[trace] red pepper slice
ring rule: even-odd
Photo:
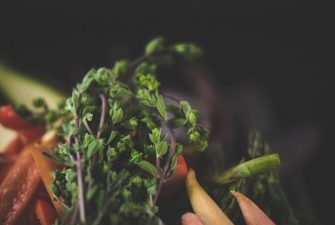
[[[40,222],[41,225],[50,225],[54,224],[54,223],[57,218],[56,212],[55,211],[51,205],[46,201],[40,198],[36,200],[35,211],[36,216]]]
[[[188,169],[187,163],[182,155],[179,155],[177,160],[177,164],[175,168],[171,177],[163,184],[162,189],[160,193],[160,197],[164,198],[170,195],[175,191],[178,189],[185,179],[187,175]]]
[[[9,105],[5,105],[5,106],[0,107],[0,124],[1,124],[5,127],[14,130],[25,129],[31,127],[31,125],[26,121],[20,117],[14,112],[13,108]]]
[[[15,113],[13,109],[10,105],[0,106],[0,124],[5,127],[16,131],[25,137],[29,141],[34,141],[38,139],[45,132],[44,128],[39,126],[35,126],[26,121]]]

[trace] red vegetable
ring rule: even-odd
[[[15,113],[10,105],[7,105],[0,107],[0,124],[1,124],[5,127],[10,129],[15,130],[25,129],[31,127],[31,125]]]
[[[172,175],[163,185],[160,195],[161,197],[165,197],[177,190],[184,181],[187,175],[188,167],[186,162],[183,156],[181,155],[180,154],[177,160],[177,164]]]
[[[38,171],[34,165],[34,161],[30,153],[30,148],[34,145],[31,145],[24,149],[15,163],[11,168],[4,179],[0,186],[0,217],[1,225],[13,225],[17,220],[32,198],[39,185],[41,180]]]
[[[37,218],[40,222],[41,225],[53,225],[57,217],[56,213],[52,206],[46,201],[40,198],[36,200],[35,209],[35,213]]]
[[[19,136],[18,136],[8,144],[2,151],[2,153],[0,153],[0,185],[1,183],[13,164],[16,159],[17,158],[19,153],[22,149],[24,147],[24,143],[23,142]]]
[[[26,121],[15,113],[13,109],[10,105],[7,105],[0,107],[0,124],[5,127],[16,131],[20,134],[24,136],[29,142],[37,140],[45,131],[44,127],[35,126]]]

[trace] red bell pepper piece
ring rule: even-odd
[[[41,225],[50,225],[54,224],[55,220],[57,219],[57,215],[53,207],[46,201],[40,198],[36,200],[35,209],[35,213],[37,218],[40,222]]]
[[[175,168],[171,177],[163,184],[162,189],[160,195],[160,197],[164,197],[168,196],[178,189],[185,179],[187,175],[188,169],[187,163],[182,155],[179,155],[178,159],[177,160],[177,164]]]
[[[14,130],[26,129],[32,126],[26,121],[20,117],[14,112],[13,108],[9,105],[5,105],[5,106],[0,107],[0,122],[4,127]]]
[[[16,131],[23,136],[29,140],[27,141],[33,141],[38,139],[45,132],[44,128],[39,126],[35,126],[26,121],[22,118],[16,114],[12,107],[10,105],[0,106],[0,124],[5,127]]]

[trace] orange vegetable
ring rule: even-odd
[[[0,217],[1,225],[10,225],[14,224],[31,199],[32,199],[33,195],[37,189],[40,182],[40,177],[38,172],[34,165],[34,161],[29,151],[32,146],[32,144],[24,149],[15,163],[7,174],[0,186]]]
[[[252,201],[244,195],[238,192],[232,191],[233,196],[235,197],[238,203],[243,215],[245,221],[247,225],[275,225],[275,224],[258,206]]]
[[[0,184],[10,169],[14,162],[18,156],[18,154],[22,149],[24,145],[20,137],[18,136],[13,140],[6,146],[4,150],[0,151],[3,153],[0,153]]]
[[[35,213],[37,217],[37,218],[40,222],[41,225],[50,225],[54,224],[54,223],[57,218],[56,212],[55,211],[52,206],[49,205],[47,201],[44,200],[39,198],[39,199],[36,200],[35,209]]]
[[[50,188],[51,183],[52,185],[53,179],[51,175],[51,171],[58,169],[59,169],[59,166],[43,154],[43,152],[47,152],[51,153],[51,147],[52,147],[56,145],[57,137],[56,132],[52,131],[44,135],[41,140],[41,144],[35,144],[33,149],[32,147],[31,152],[35,162],[35,165],[40,175],[44,185],[47,191],[59,217],[63,219],[63,214],[64,208],[59,202],[54,200],[54,195]]]
[[[177,160],[177,164],[175,168],[171,177],[163,183],[162,189],[160,195],[162,198],[169,196],[179,188],[184,181],[187,175],[188,167],[186,162],[183,156],[181,155],[180,154]]]

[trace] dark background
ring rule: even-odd
[[[278,6],[272,1],[267,2],[264,7],[247,1],[231,4],[198,4],[193,2],[174,4],[165,4],[145,3],[132,5],[126,4],[77,4],[61,3],[49,5],[42,3],[9,5],[0,1],[0,60],[13,68],[51,82],[65,91],[69,91],[88,69],[94,66],[112,66],[115,59],[122,57],[134,57],[140,55],[146,42],[157,35],[161,35],[171,42],[180,41],[191,41],[200,45],[206,51],[200,65],[208,71],[208,78],[226,100],[227,110],[234,113],[234,101],[241,101],[250,94],[256,97],[256,103],[266,109],[256,115],[261,118],[264,114],[272,119],[254,121],[256,128],[260,127],[274,144],[275,149],[285,146],[293,152],[297,149],[296,161],[298,166],[289,166],[283,176],[285,186],[293,204],[315,215],[324,223],[330,223],[335,219],[333,199],[333,143],[334,125],[332,107],[334,100],[332,79],[334,72],[334,13],[327,8],[312,2],[303,9],[283,8],[282,4]],[[284,152],[283,157],[289,161],[291,156]],[[172,82],[178,82],[177,77],[171,77]],[[297,2],[287,1],[294,6]],[[264,126],[259,121],[269,123]]]

